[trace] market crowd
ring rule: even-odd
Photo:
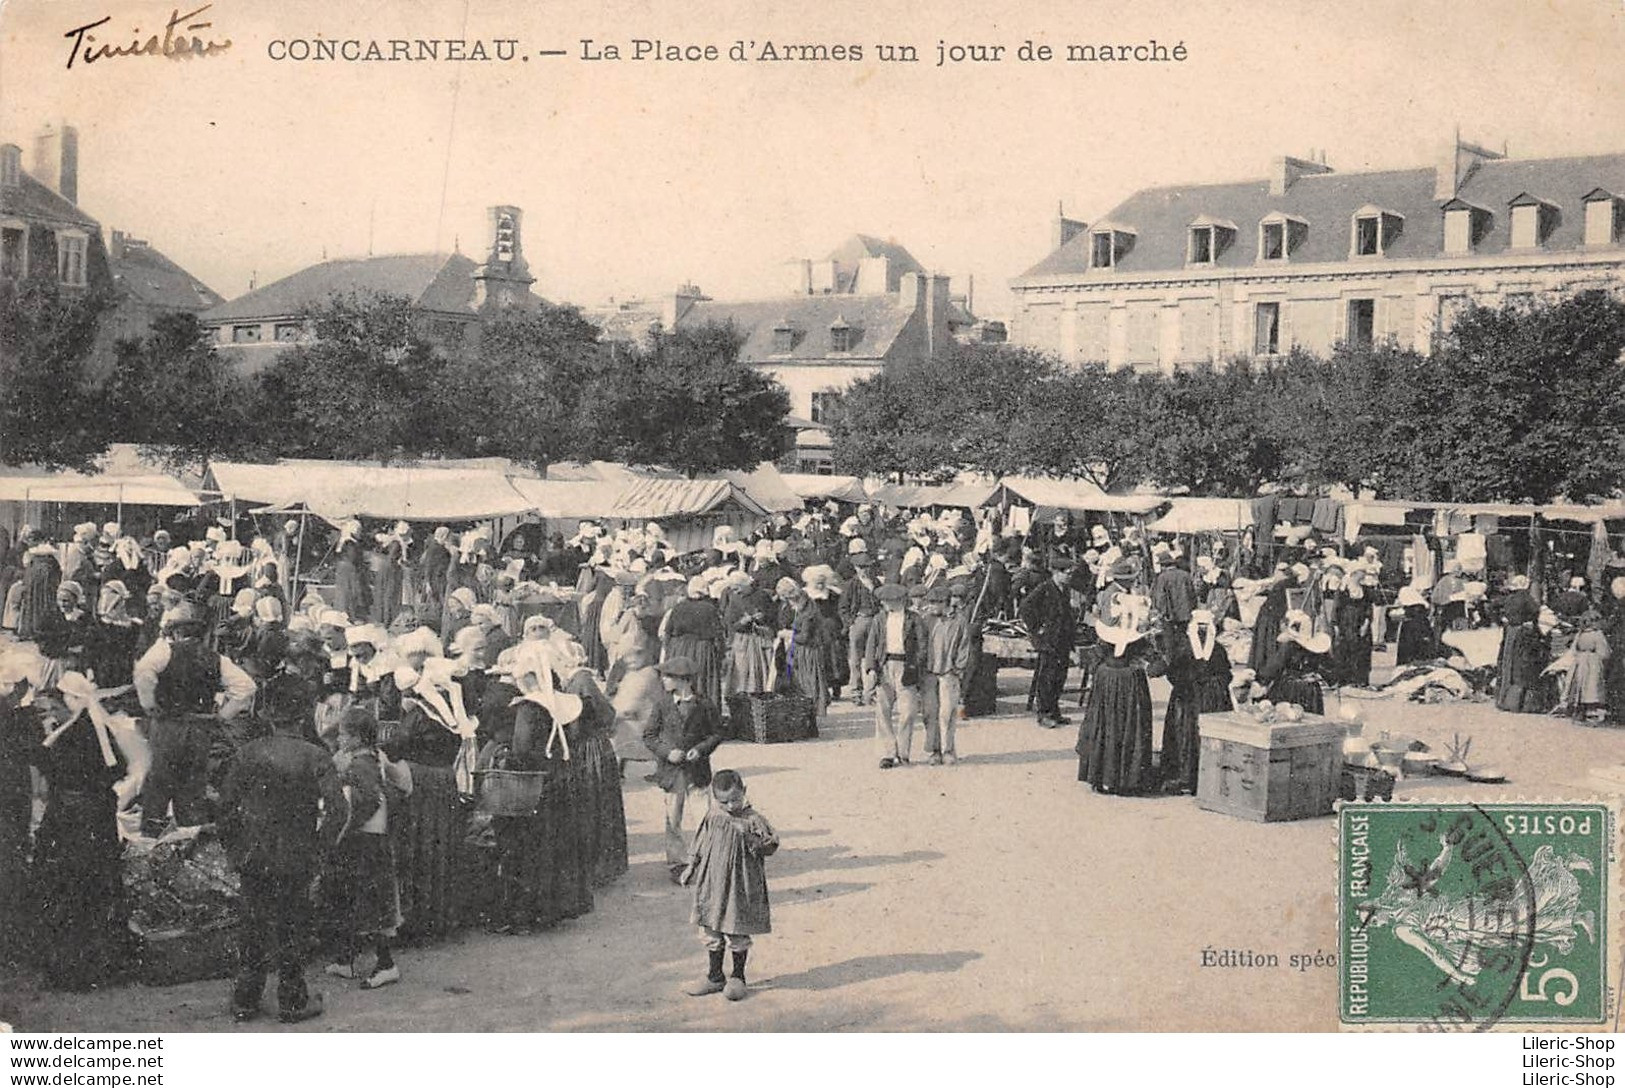
[[[1113,514],[1085,524],[1066,511],[1037,521],[993,510],[915,514],[831,503],[747,529],[718,525],[704,549],[677,550],[659,525],[521,524],[497,541],[490,526],[442,527],[285,522],[262,534],[252,523],[199,525],[184,541],[161,529],[139,539],[114,524],[81,524],[60,541],[28,529],[0,545],[0,936],[6,958],[34,956],[54,983],[85,987],[117,975],[131,956],[121,864],[123,845],[213,823],[242,879],[241,963],[233,1011],[248,1019],[271,972],[284,1020],[320,1013],[303,977],[311,932],[322,939],[329,974],[374,988],[396,982],[395,938],[431,939],[468,925],[523,935],[592,910],[594,891],[628,868],[622,787],[630,764],[665,793],[666,863],[675,882],[694,869],[689,799],[712,784],[711,754],[748,718],[752,700],[793,701],[816,720],[841,698],[873,709],[879,769],[959,763],[958,722],[995,713],[999,668],[1016,661],[1033,667],[1028,703],[1040,727],[1071,725],[1061,705],[1070,670],[1079,667],[1078,778],[1104,794],[1196,791],[1200,714],[1264,699],[1322,714],[1326,687],[1369,686],[1374,647],[1394,641],[1402,672],[1462,665],[1462,637],[1495,636],[1477,681],[1504,709],[1625,722],[1624,577],[1597,596],[1578,575],[1543,595],[1516,573],[1491,588],[1475,555],[1442,558],[1402,541],[1344,544],[1303,535],[1260,549],[1245,535],[1159,535]],[[1157,752],[1148,677],[1171,686]],[[744,792],[724,779],[735,812]]]

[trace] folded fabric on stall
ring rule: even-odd
[[[1485,537],[1477,533],[1463,533],[1458,536],[1456,558],[1465,572],[1477,574],[1484,571],[1487,560],[1487,551]]]
[[[1323,533],[1334,533],[1337,529],[1343,504],[1337,500],[1329,498],[1320,498],[1315,501],[1312,514],[1310,520],[1313,527]]]

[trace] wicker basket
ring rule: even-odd
[[[755,743],[783,743],[818,738],[815,707],[811,699],[801,695],[778,695],[749,693],[730,696],[727,701],[730,715],[730,733],[733,739]]]
[[[476,807],[479,812],[492,816],[507,817],[526,817],[534,815],[539,805],[548,774],[542,771],[522,771],[501,769],[475,771],[477,802]]]

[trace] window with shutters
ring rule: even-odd
[[[84,234],[62,232],[57,235],[59,280],[65,286],[81,287],[86,285],[86,258],[88,239]]]
[[[1131,229],[1107,225],[1098,227],[1091,233],[1091,267],[1099,269],[1114,269],[1132,247],[1135,235]]]
[[[1259,243],[1258,258],[1260,262],[1282,262],[1290,260],[1292,255],[1307,239],[1309,223],[1301,218],[1277,212],[1265,217],[1259,223]]]
[[[1471,253],[1488,233],[1493,219],[1490,211],[1457,199],[1443,205],[1444,225],[1444,252],[1449,255],[1463,255]]]
[[[1347,321],[1345,338],[1349,345],[1356,348],[1369,348],[1374,344],[1376,331],[1376,299],[1352,299],[1347,302]]]
[[[1234,241],[1236,229],[1233,223],[1203,216],[1188,226],[1187,263],[1193,265],[1210,265],[1215,263]]]
[[[17,280],[21,279],[26,275],[27,257],[27,228],[23,224],[0,226],[0,277]]]

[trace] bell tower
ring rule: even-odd
[[[490,248],[484,261],[474,273],[476,285],[476,305],[482,310],[489,306],[503,308],[527,304],[530,299],[530,287],[535,282],[523,254],[521,237],[522,209],[512,206],[495,206],[488,209],[488,220],[490,228]]]

